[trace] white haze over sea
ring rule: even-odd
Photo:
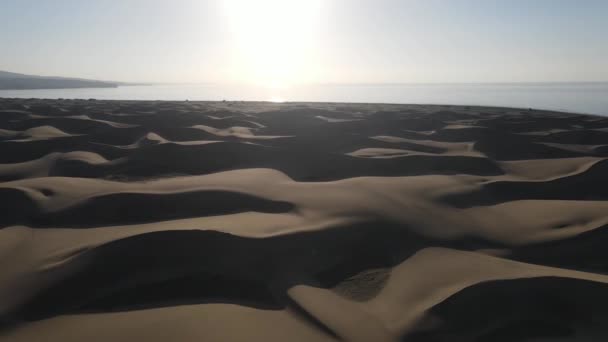
[[[279,87],[247,86],[208,84],[133,85],[112,88],[55,89],[33,90],[0,90],[0,97],[85,99],[134,100],[225,101],[328,102],[383,103],[475,105],[545,109],[591,114],[608,115],[608,82],[596,83],[541,83],[443,84],[333,84]]]

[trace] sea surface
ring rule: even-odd
[[[608,115],[608,82],[596,83],[533,83],[435,84],[332,84],[280,87],[273,87],[209,84],[134,85],[111,88],[58,89],[42,90],[0,90],[0,97],[43,98],[137,100],[246,101],[269,101],[282,102],[286,101],[381,103],[434,104],[479,105],[544,109],[604,115]]]

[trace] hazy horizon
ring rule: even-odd
[[[302,84],[402,84],[608,82],[608,68],[604,60],[608,50],[605,38],[608,33],[608,2],[591,0],[582,2],[570,1],[450,1],[276,0],[172,1],[57,1],[7,0],[0,5],[0,19],[5,27],[0,33],[0,38],[8,48],[0,62],[0,70],[34,75],[73,77],[128,82],[177,83],[218,83],[257,84],[274,87]]]

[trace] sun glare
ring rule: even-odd
[[[285,101],[286,100],[280,97],[271,97],[269,100],[269,102],[278,103],[284,103]]]
[[[316,54],[315,47],[318,38],[316,34],[319,24],[322,4],[320,0],[225,0],[224,9],[231,31],[231,44],[234,50],[232,63],[233,67],[232,76],[236,81],[252,83],[271,89],[280,89],[297,82],[304,81],[312,74],[316,73],[314,59]]]

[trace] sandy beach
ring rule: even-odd
[[[184,102],[0,99],[0,341],[565,341],[600,341],[608,338],[608,118],[539,110],[465,106],[246,102]]]

